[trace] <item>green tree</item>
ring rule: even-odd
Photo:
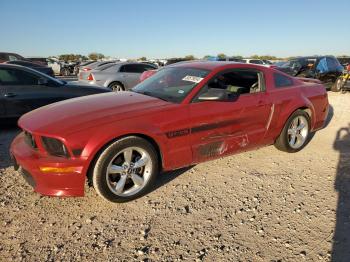
[[[227,56],[223,53],[220,53],[216,56],[220,59],[225,59],[226,57]]]
[[[94,52],[92,53],[91,53],[88,55],[89,59],[93,60],[97,60],[102,59],[105,57],[103,54]]]
[[[83,59],[87,60],[87,57],[79,54],[61,54],[60,56],[59,54],[59,59],[65,61],[72,61],[85,60]]]
[[[233,56],[232,57],[232,58],[239,59],[243,59],[244,57],[240,55],[235,55]]]
[[[206,60],[210,58],[212,56],[208,55],[205,55],[202,59]]]
[[[144,57],[141,57],[137,60],[142,61],[147,61],[147,58],[143,56]]]
[[[195,60],[196,58],[192,55],[188,55],[183,58],[186,60]]]

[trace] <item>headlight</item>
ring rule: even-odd
[[[42,137],[43,147],[44,145],[45,149],[50,155],[62,157],[69,157],[69,155],[68,151],[66,147],[59,139],[46,137]]]
[[[25,142],[30,146],[35,149],[37,149],[37,145],[35,140],[33,136],[33,135],[26,131],[24,131],[25,138]]]

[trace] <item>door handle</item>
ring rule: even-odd
[[[6,97],[14,97],[17,95],[14,93],[7,93],[3,96]]]

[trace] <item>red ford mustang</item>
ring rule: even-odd
[[[328,100],[325,87],[318,83],[308,83],[273,69],[257,65],[221,62],[189,62],[164,68],[138,85],[131,92],[107,93],[68,100],[46,106],[26,114],[19,121],[19,125],[24,131],[14,139],[10,150],[17,167],[21,167],[22,173],[35,190],[41,194],[52,196],[84,196],[84,182],[89,179],[100,196],[110,201],[117,202],[127,201],[145,194],[150,188],[160,171],[172,170],[228,155],[273,144],[280,150],[288,152],[298,152],[308,143],[311,133],[323,127],[328,113]]]

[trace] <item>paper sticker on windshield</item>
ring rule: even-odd
[[[194,76],[187,75],[187,76],[182,79],[182,80],[191,82],[198,83],[202,80],[203,80],[203,78]]]

